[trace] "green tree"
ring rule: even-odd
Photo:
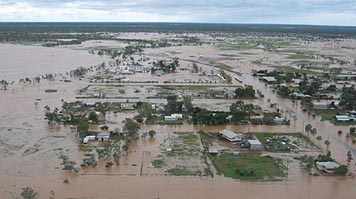
[[[192,98],[189,96],[184,96],[183,100],[184,106],[186,110],[187,113],[190,113],[193,109]]]
[[[89,131],[89,122],[87,118],[81,118],[79,121],[77,128],[77,132],[79,133],[80,137],[84,137],[88,135]]]
[[[88,120],[92,121],[93,123],[97,123],[99,121],[98,116],[99,115],[95,113],[97,112],[91,111],[93,112],[90,112],[88,116]]]
[[[327,140],[325,140],[324,144],[326,145],[327,149],[327,154],[329,151],[329,145],[331,144],[328,138]]]
[[[350,130],[350,135],[355,136],[356,134],[356,128],[354,127],[350,127],[349,132]]]
[[[22,189],[21,195],[23,198],[24,199],[37,199],[39,195],[35,190],[30,187],[26,187]]]
[[[152,130],[151,129],[148,133],[151,138],[152,138],[156,135],[156,131]]]
[[[345,107],[346,109],[351,110],[356,108],[356,91],[354,85],[350,87],[343,86],[342,93],[340,101],[340,105]]]
[[[317,129],[316,128],[313,128],[311,129],[311,133],[314,137],[317,133]]]
[[[312,128],[313,128],[311,124],[307,124],[305,127],[305,132],[307,132],[309,134]]]
[[[193,73],[198,73],[199,71],[199,69],[196,63],[193,63],[193,71],[192,69]]]
[[[334,172],[335,174],[340,175],[346,175],[348,171],[348,167],[345,165],[341,165],[335,169]]]
[[[140,128],[140,127],[134,120],[127,118],[126,119],[126,120],[123,130],[127,132],[128,132],[129,136],[133,137],[137,135],[138,131]]]
[[[49,124],[53,124],[56,119],[57,115],[54,113],[50,112],[46,112],[45,115],[45,119],[49,121],[48,122]]]
[[[288,97],[291,93],[292,92],[288,87],[284,86],[280,87],[277,89],[277,94],[283,97]]]

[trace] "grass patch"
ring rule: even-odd
[[[284,134],[278,133],[257,133],[255,134],[254,134],[261,142],[266,150],[266,151],[273,152],[290,152],[290,151],[299,147],[308,148],[313,148],[317,149],[318,147],[311,142],[307,137],[300,133],[288,133]]]
[[[346,122],[338,122],[335,120],[335,116],[338,114],[343,114],[345,113],[344,110],[336,109],[330,109],[326,110],[314,110],[314,113],[317,115],[321,116],[323,120],[327,120],[334,124],[339,125],[356,125],[356,121]]]
[[[179,137],[177,138],[178,142],[172,146],[172,152],[169,153],[169,156],[187,156],[196,155],[200,153],[199,148],[199,139],[197,134],[191,133],[179,133]]]
[[[174,169],[167,170],[166,173],[170,175],[177,176],[195,176],[199,175],[199,172],[197,171],[193,171],[185,169],[174,168]]]
[[[209,62],[209,64],[213,65],[218,68],[225,70],[231,70],[234,69],[230,66],[226,64],[218,62]]]
[[[198,132],[198,133],[200,137],[201,142],[203,145],[203,146],[207,148],[208,147],[212,145],[213,143],[213,139],[215,138],[211,135],[204,132]]]
[[[230,43],[226,43],[218,44],[217,47],[219,50],[243,50],[254,49],[255,47],[251,45],[246,43],[247,42],[240,42],[238,43],[232,44]]]
[[[224,176],[236,179],[245,180],[276,180],[280,179],[285,176],[284,167],[281,160],[270,157],[264,157],[254,153],[246,153],[241,155],[225,154],[221,155],[217,157],[211,157],[212,160],[219,174],[223,174]]]
[[[153,167],[156,168],[161,168],[165,166],[165,162],[164,161],[160,159],[155,159],[157,160],[153,160],[152,163]]]
[[[312,56],[308,54],[301,53],[297,53],[295,54],[291,54],[287,56],[287,59],[313,59],[313,56]]]

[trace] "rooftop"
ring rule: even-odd
[[[234,132],[230,130],[225,129],[219,132],[226,137],[231,139],[236,137],[237,136],[239,135]]]
[[[340,164],[333,162],[317,162],[316,164],[323,167],[327,169],[334,169],[340,166],[338,165]]]
[[[261,145],[262,143],[258,140],[248,140],[248,144],[249,143],[252,145]]]

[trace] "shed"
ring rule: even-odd
[[[264,148],[262,144],[259,140],[248,140],[248,142],[250,150],[264,150]]]
[[[208,149],[209,154],[218,154],[218,151],[216,147],[211,146],[210,148],[209,146],[209,151]]]
[[[276,125],[282,125],[285,121],[285,119],[284,118],[276,117],[275,116],[274,120],[273,120]]]

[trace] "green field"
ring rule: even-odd
[[[284,168],[285,168],[281,162],[281,160],[270,157],[264,157],[254,153],[248,153],[244,154],[237,155],[229,154],[224,154],[217,157],[211,157],[213,163],[219,174],[223,174],[224,176],[242,180],[278,180],[285,176]]]

